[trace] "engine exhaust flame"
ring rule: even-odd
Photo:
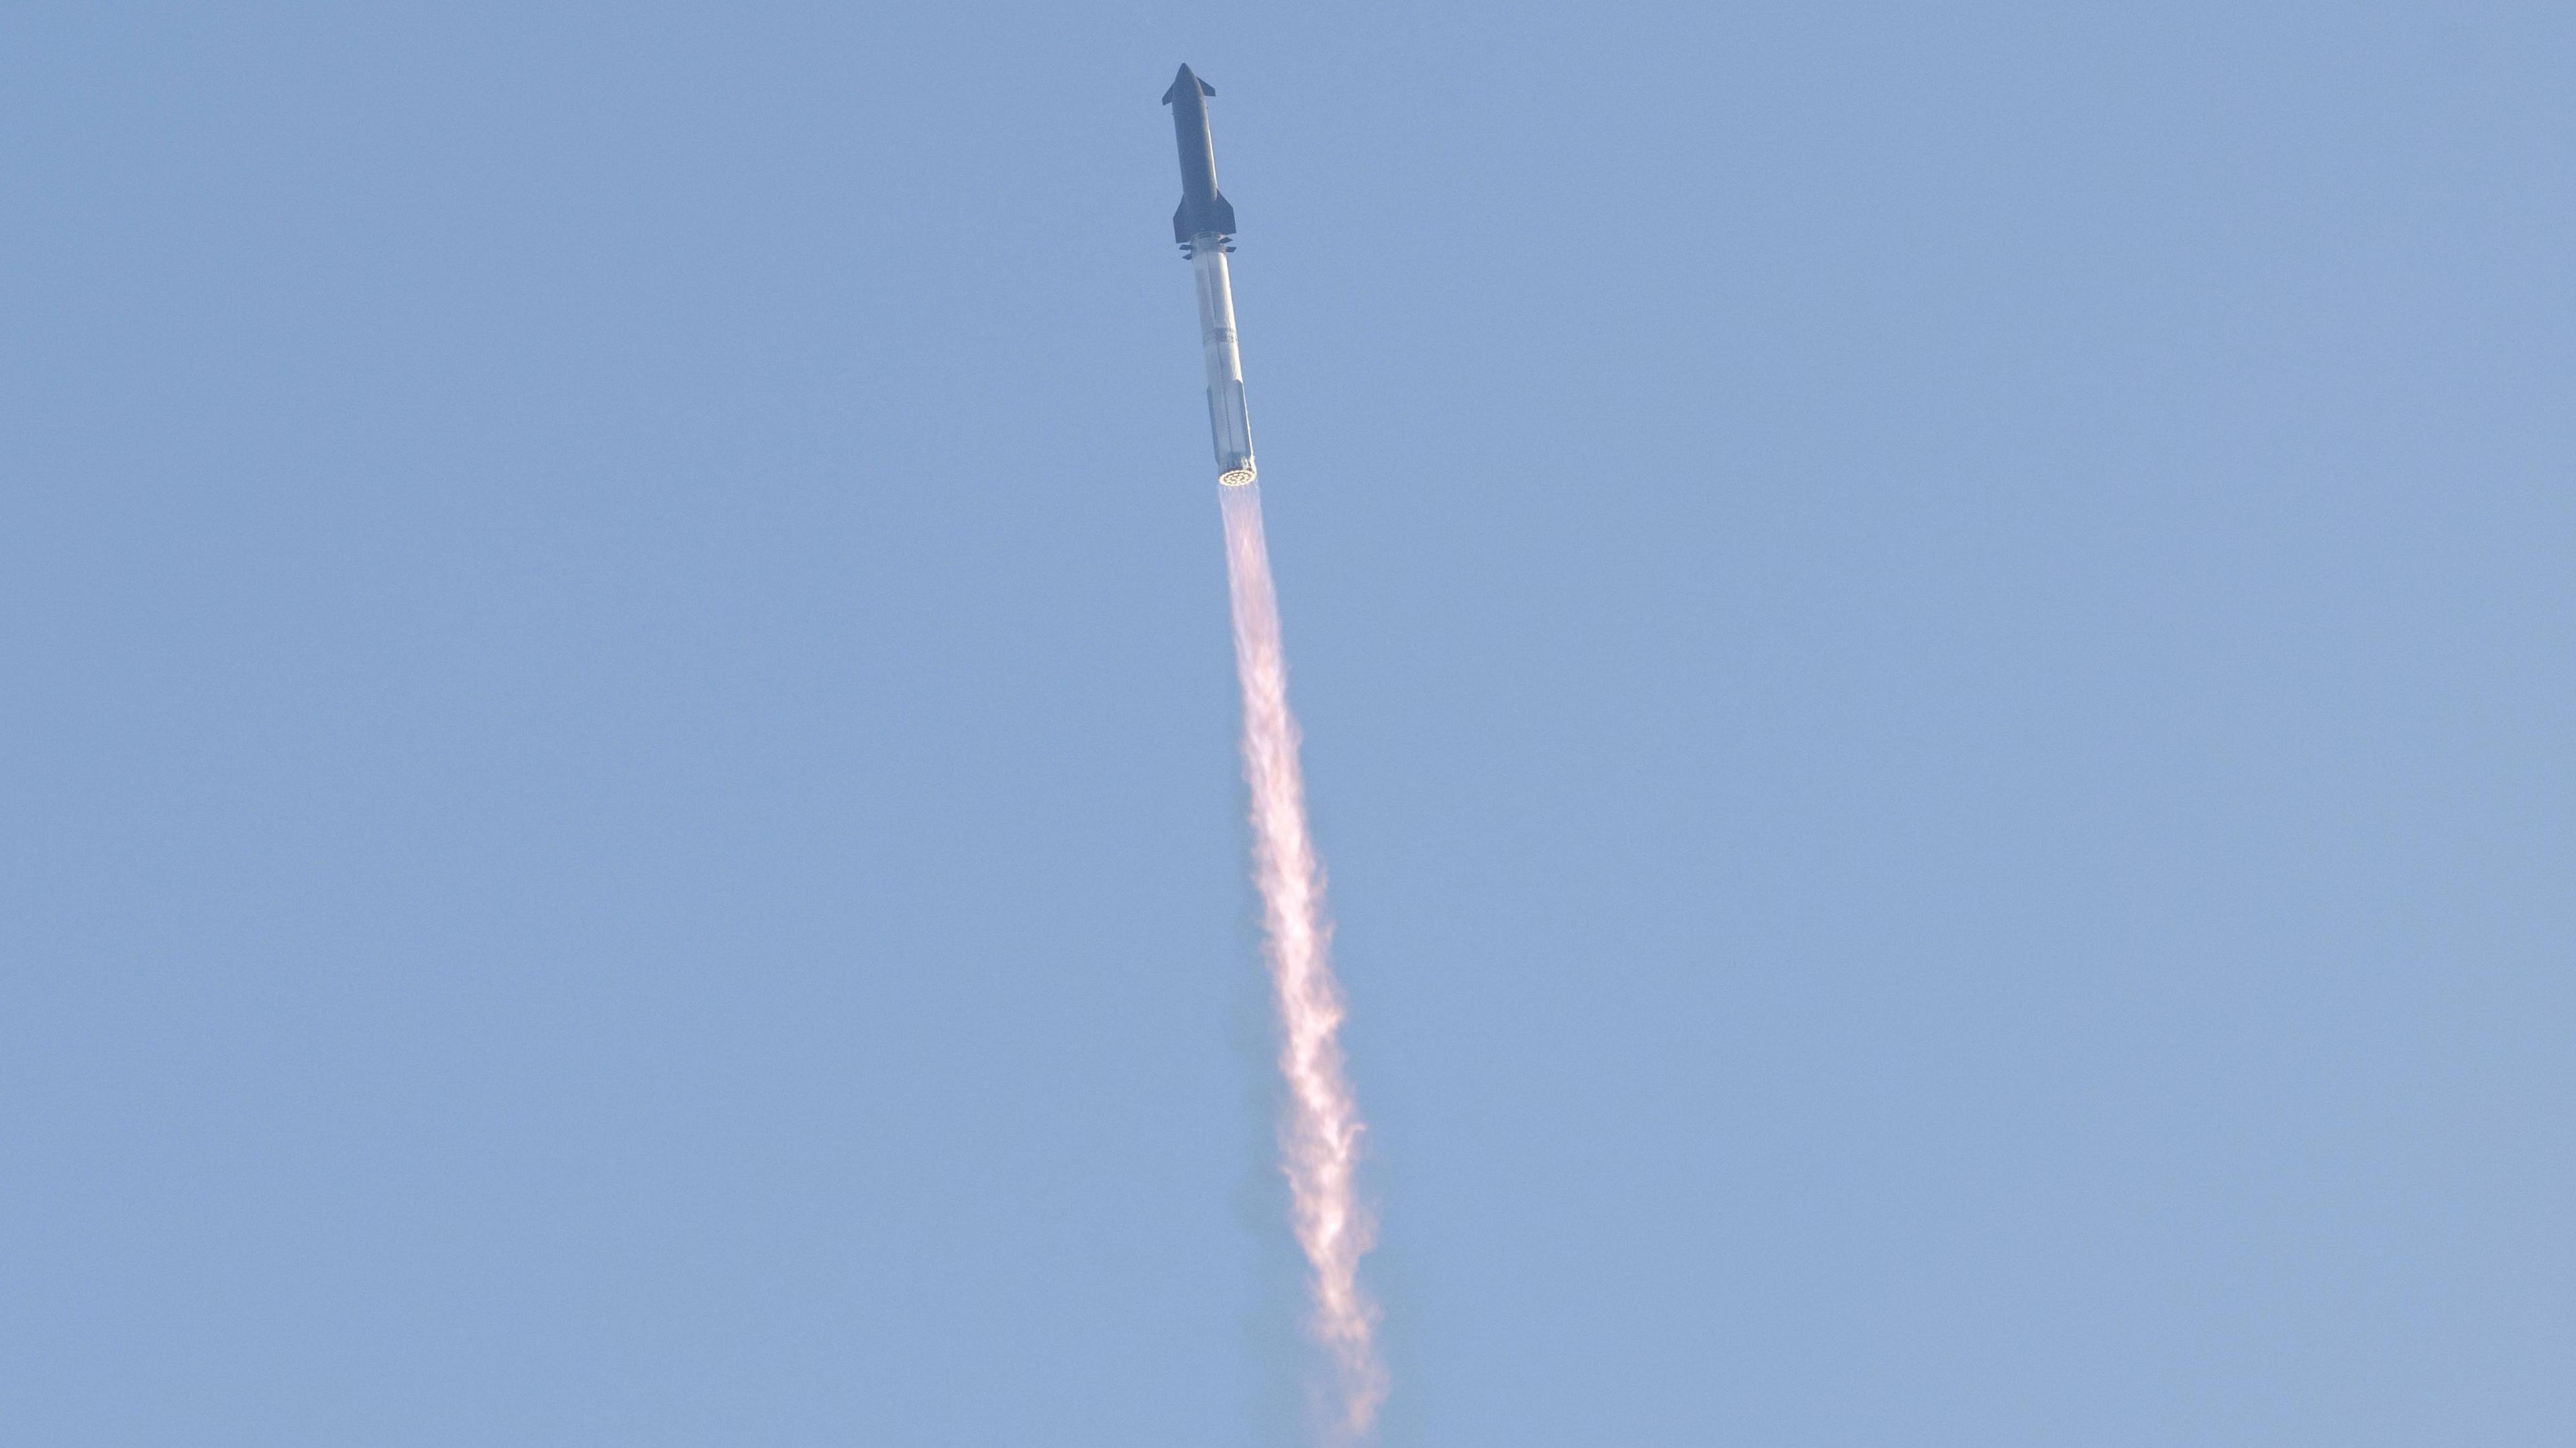
[[[1377,1310],[1359,1282],[1358,1264],[1373,1243],[1374,1223],[1356,1195],[1356,1168],[1363,1129],[1337,1035],[1345,1007],[1329,963],[1322,871],[1308,830],[1296,723],[1288,705],[1279,618],[1257,484],[1220,488],[1227,544],[1233,628],[1244,713],[1243,754],[1250,801],[1254,877],[1263,902],[1267,960],[1283,1030],[1279,1060],[1288,1091],[1280,1131],[1283,1172],[1290,1188],[1293,1230],[1309,1266],[1313,1306],[1311,1329],[1331,1360],[1333,1398],[1327,1418],[1337,1439],[1353,1443],[1367,1436],[1389,1384],[1373,1340]]]

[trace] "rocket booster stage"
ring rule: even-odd
[[[1236,224],[1232,207],[1217,188],[1206,98],[1216,92],[1183,64],[1162,101],[1172,107],[1184,193],[1173,222],[1175,239],[1192,263],[1208,374],[1208,400],[1219,482],[1230,487],[1251,484],[1256,478],[1227,261]]]

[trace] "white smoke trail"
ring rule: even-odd
[[[1256,483],[1222,488],[1234,635],[1244,708],[1243,754],[1249,791],[1254,874],[1264,907],[1267,956],[1282,1025],[1281,1066],[1288,1092],[1281,1128],[1282,1168],[1290,1186],[1293,1229],[1310,1268],[1314,1307],[1312,1328],[1335,1367],[1334,1432],[1350,1442],[1366,1437],[1389,1385],[1372,1338],[1377,1312],[1358,1280],[1358,1264],[1373,1242],[1374,1224],[1357,1197],[1355,1175],[1362,1128],[1337,1035],[1344,1007],[1330,967],[1321,868],[1308,830],[1296,724],[1288,706],[1279,617]]]

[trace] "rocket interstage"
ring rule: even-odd
[[[1184,65],[1163,100],[1172,106],[1184,187],[1173,234],[1192,264],[1207,367],[1210,421],[1219,473],[1235,650],[1244,715],[1242,747],[1252,841],[1252,874],[1263,904],[1264,955],[1280,1023],[1278,1064],[1285,1089],[1279,1128],[1280,1165],[1289,1193],[1289,1220],[1309,1271],[1310,1333],[1330,1363],[1330,1379],[1318,1401],[1324,1441],[1343,1446],[1367,1438],[1389,1385],[1375,1342],[1377,1310],[1360,1280],[1359,1265],[1374,1243],[1374,1223],[1356,1183],[1365,1131],[1337,1035],[1347,1006],[1331,968],[1323,867],[1309,830],[1296,721],[1289,707],[1278,602],[1270,566],[1249,429],[1227,259],[1235,226],[1233,208],[1217,189],[1206,103],[1215,91]]]
[[[1227,259],[1236,225],[1233,208],[1218,189],[1206,100],[1215,90],[1183,65],[1163,100],[1172,107],[1183,185],[1183,199],[1173,218],[1175,240],[1192,262],[1208,379],[1208,404],[1219,482],[1229,486],[1249,485],[1256,477]]]

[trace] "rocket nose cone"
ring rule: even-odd
[[[1186,65],[1172,75],[1172,89],[1162,92],[1162,103],[1166,106],[1185,95],[1216,95],[1216,90]]]

